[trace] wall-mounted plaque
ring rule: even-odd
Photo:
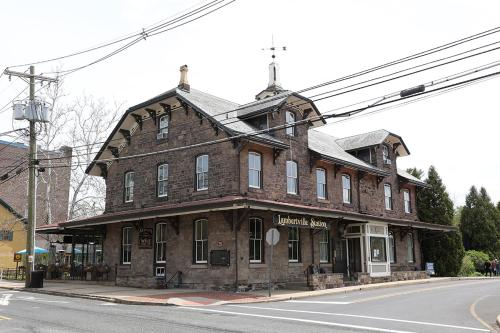
[[[151,228],[144,228],[143,230],[139,232],[139,242],[138,247],[141,249],[151,249],[153,244],[153,229]]]
[[[330,224],[325,220],[320,219],[316,217],[306,216],[297,216],[283,215],[275,214],[273,217],[273,224],[277,226],[298,227],[302,228],[321,229],[330,229]]]
[[[210,264],[213,266],[230,266],[230,251],[228,250],[212,250],[210,253]]]

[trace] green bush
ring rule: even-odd
[[[472,250],[468,250],[467,252],[466,250],[465,256],[470,258],[474,265],[475,270],[481,273],[484,269],[484,265],[485,261],[489,261],[490,260],[489,255],[481,251]]]
[[[474,263],[471,257],[467,255],[465,255],[462,260],[461,268],[460,269],[459,276],[473,276],[476,272]]]

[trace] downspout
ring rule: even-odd
[[[360,185],[361,179],[360,175],[360,171],[358,169],[357,176],[357,194],[358,208],[358,212],[362,213],[361,212],[361,205],[360,196],[361,198]]]

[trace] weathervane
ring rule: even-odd
[[[267,51],[272,51],[272,58],[274,62],[275,56],[276,58],[275,53],[277,51],[286,51],[286,46],[279,47],[275,47],[274,44],[274,36],[272,36],[272,46],[269,48],[262,48],[262,50]]]

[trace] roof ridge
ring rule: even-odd
[[[358,136],[365,135],[381,131],[384,131],[390,134],[391,134],[391,132],[385,129],[381,128],[382,129],[379,129],[367,132],[360,133],[344,137],[339,138],[336,140],[342,140],[352,138]]]
[[[233,104],[238,105],[236,106],[241,106],[241,104],[234,102],[229,100],[212,94],[207,92],[196,89],[191,88],[190,90],[195,92],[204,94],[220,100],[223,101]],[[182,89],[176,88],[176,90],[181,90],[182,92]],[[184,91],[187,93],[190,93],[186,91]]]

